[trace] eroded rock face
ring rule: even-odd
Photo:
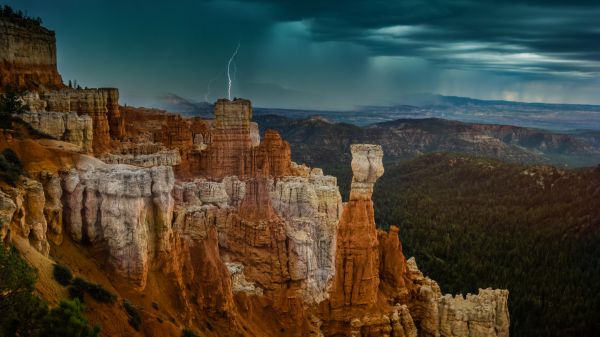
[[[320,170],[315,170],[309,177],[302,177],[288,176],[277,180],[271,195],[274,209],[285,222],[285,229],[289,242],[290,277],[294,280],[304,280],[305,284],[304,295],[307,302],[318,303],[327,297],[327,289],[335,271],[335,252],[337,224],[341,215],[342,204],[335,176],[324,176]]]
[[[107,116],[108,117],[110,134],[113,139],[122,139],[125,137],[126,133],[124,120],[119,109],[119,93],[118,89],[114,88],[100,88],[106,98]]]
[[[12,220],[14,214],[17,209],[17,207],[11,197],[7,194],[1,191],[0,192],[0,242],[3,242],[7,234],[9,229],[9,225]]]
[[[377,232],[374,220],[374,212],[371,196],[374,183],[383,173],[382,161],[383,153],[380,146],[360,144],[351,146],[353,158],[352,162],[353,176],[351,193],[349,202],[345,204],[338,228],[336,258],[336,274],[330,298],[332,312],[337,319],[347,319],[349,315],[358,308],[362,309],[374,305],[377,299],[377,292],[379,285],[379,258]]]
[[[74,144],[78,146],[86,153],[91,153],[93,146],[93,124],[92,119],[86,115],[79,116],[76,112],[52,112],[42,111],[40,112],[27,112],[18,116],[29,124],[35,129],[54,138]]]
[[[49,89],[57,89],[63,87],[62,80],[57,68],[56,51],[56,42],[54,32],[25,20],[14,19],[2,17],[0,21],[0,88],[10,86],[19,90],[26,90],[37,89],[41,87]]]
[[[16,207],[12,214],[12,218],[8,223],[4,224],[10,226],[6,230],[10,230],[12,235],[19,235],[29,240],[30,244],[43,255],[48,255],[50,247],[47,238],[47,222],[44,213],[44,207],[46,200],[42,184],[36,180],[21,176],[18,180],[16,188],[11,188],[6,190],[4,196],[9,198]],[[11,202],[4,200],[7,218],[12,208]]]
[[[23,99],[32,112],[25,116],[26,120],[36,127],[43,131],[47,131],[52,136],[72,142],[81,143],[85,141],[92,143],[93,152],[97,155],[107,152],[110,148],[111,137],[115,139],[122,139],[125,135],[125,127],[124,120],[120,113],[118,103],[118,90],[114,88],[88,89],[77,89],[63,88],[63,89],[26,95]],[[72,135],[69,130],[74,130],[80,127],[81,121],[86,115],[91,117],[93,137],[84,137],[76,132]],[[63,113],[62,123],[56,113]],[[66,131],[66,137],[60,134],[61,129]]]
[[[373,192],[373,187],[376,180],[383,175],[384,170],[382,161],[383,155],[383,151],[380,145],[362,144],[354,144],[351,145],[353,178],[351,187],[350,200],[370,200]]]
[[[252,282],[247,281],[243,272],[245,267],[239,263],[225,263],[226,266],[232,278],[233,283],[232,288],[234,293],[243,292],[247,294],[262,296],[264,291],[258,287]]]
[[[224,100],[217,106],[215,123],[165,116],[155,128],[157,134],[142,143],[122,143],[113,155],[103,156],[112,165],[82,154],[73,168],[65,169],[60,176],[43,172],[14,192],[0,194],[0,219],[9,217],[16,234],[26,236],[42,253],[50,243],[59,244],[63,233],[89,245],[108,262],[109,270],[140,290],[159,273],[167,279],[186,319],[192,322],[200,317],[210,317],[211,322],[224,321],[231,334],[250,335],[245,324],[251,320],[272,318],[264,334],[294,336],[506,336],[508,331],[507,291],[482,289],[478,295],[442,296],[439,286],[419,271],[414,260],[404,258],[397,226],[391,226],[389,232],[376,229],[371,196],[375,182],[383,173],[381,146],[361,144],[351,146],[353,176],[349,202],[342,204],[336,179],[316,169],[291,162],[289,145],[274,131],[267,131],[259,144],[252,122],[249,102]],[[181,153],[181,165],[187,167],[176,182],[172,166],[164,166],[162,159],[147,159],[164,151]],[[119,164],[126,162],[139,166]]]
[[[65,204],[65,218],[69,234],[77,241],[86,241],[93,244],[104,245],[109,255],[109,263],[119,275],[129,278],[139,286],[144,287],[150,260],[157,249],[158,238],[165,234],[171,226],[174,203],[171,193],[174,183],[174,177],[171,167],[160,166],[147,169],[123,165],[110,165],[88,158],[79,163],[77,168],[63,174],[63,188]]]
[[[102,156],[102,160],[107,163],[114,164],[125,164],[143,167],[164,166],[173,166],[181,164],[181,157],[177,149],[172,150],[160,150],[156,152],[148,154],[107,154]]]
[[[415,260],[412,258],[407,261],[407,265],[410,279],[418,285],[417,295],[414,301],[410,304],[412,316],[420,322],[419,330],[423,335],[440,336],[508,336],[509,326],[509,316],[507,303],[508,297],[508,290],[479,289],[478,295],[468,294],[465,298],[461,295],[454,296],[450,295],[442,295],[439,287],[436,282],[426,277],[418,270]]]

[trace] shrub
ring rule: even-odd
[[[41,320],[48,313],[47,304],[38,297],[34,295],[35,284],[37,277],[35,270],[28,265],[21,257],[15,248],[7,249],[0,242],[0,336],[34,336],[39,329]]]
[[[81,302],[84,302],[84,299],[85,289],[74,285],[69,286],[68,290],[69,294],[72,299],[77,299]]]
[[[200,337],[191,330],[189,329],[184,329],[182,333],[182,337]]]
[[[116,299],[116,295],[112,293],[104,288],[99,284],[88,283],[87,293],[93,298],[98,301],[100,302],[109,303],[113,303]]]
[[[84,301],[84,295],[88,287],[89,283],[85,280],[79,277],[74,277],[76,278],[72,279],[71,285],[68,290],[71,297],[71,298],[75,298],[79,299],[79,301],[83,303]]]
[[[85,316],[82,314],[83,306],[78,299],[67,301],[61,301],[58,307],[51,310],[49,314],[42,320],[42,328],[40,332],[40,337],[53,337],[57,336],[66,337],[95,337],[99,336],[100,328],[97,326],[90,326]]]
[[[73,277],[73,275],[71,271],[67,266],[60,264],[54,264],[53,275],[56,281],[60,284],[64,286],[66,286],[70,284]]]
[[[72,286],[68,289],[72,297],[83,299],[83,293],[88,293],[91,297],[100,302],[109,303],[113,303],[116,299],[116,295],[112,293],[104,288],[99,284],[91,283],[79,277],[75,277],[72,282]]]
[[[58,307],[49,311],[47,304],[34,294],[37,276],[34,269],[29,266],[20,256],[16,249],[7,250],[0,243],[0,336],[63,337],[98,337],[100,329],[98,326],[92,328],[82,313],[83,307],[78,299],[70,301],[61,301]]]
[[[141,324],[142,319],[140,314],[137,308],[127,300],[123,300],[123,305],[127,313],[130,318],[128,322],[132,327],[138,331],[139,331]]]

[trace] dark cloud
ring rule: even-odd
[[[7,0],[8,4],[43,18],[46,26],[56,31],[59,68],[65,80],[76,79],[84,86],[119,86],[123,101],[144,104],[145,98],[171,91],[190,99],[203,100],[211,83],[210,100],[226,93],[225,63],[239,40],[242,44],[236,60],[238,76],[234,84],[234,95],[251,97],[261,105],[321,108],[350,108],[355,105],[398,103],[403,95],[418,92],[427,92],[483,98],[563,102],[600,103],[600,5],[599,1],[515,0],[345,0],[184,0],[176,1],[128,0],[79,1],[69,0]]]
[[[487,69],[496,71],[500,69],[510,68],[515,71],[561,74],[565,76],[596,76],[600,70],[600,4],[596,1],[455,1],[451,0],[443,1],[288,1],[250,0],[249,2],[267,4],[273,9],[275,20],[288,21],[303,21],[308,25],[312,39],[319,41],[346,41],[366,46],[375,55],[417,56],[443,64],[468,69]],[[513,62],[502,58],[513,58]]]

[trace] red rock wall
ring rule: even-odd
[[[119,107],[119,93],[118,89],[114,88],[102,88],[100,89],[106,96],[107,115],[109,122],[110,134],[112,138],[120,140],[124,138],[126,134],[125,129],[125,124],[124,119],[121,115]]]
[[[63,87],[62,79],[57,69],[55,33],[51,31],[24,20],[0,18],[0,90],[7,86],[22,90],[58,89]]]

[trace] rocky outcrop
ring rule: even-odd
[[[67,230],[73,239],[97,245],[106,249],[110,266],[116,273],[129,279],[142,289],[145,285],[149,262],[158,248],[158,239],[168,232],[171,226],[174,203],[171,192],[175,180],[171,167],[160,166],[147,169],[124,165],[108,165],[91,158],[84,158],[77,168],[63,174],[63,187],[65,206],[65,219]]]
[[[104,94],[106,98],[107,118],[108,116],[110,134],[113,139],[122,139],[126,136],[125,123],[124,119],[121,115],[119,104],[119,92],[117,88],[102,88],[100,89]]]
[[[48,255],[50,247],[47,238],[48,227],[44,212],[44,208],[46,201],[43,185],[36,180],[21,176],[18,180],[16,188],[6,188],[5,192],[0,195],[2,207],[1,213],[3,219],[8,219],[8,222],[3,222],[0,232],[4,238],[10,231],[10,235],[18,235],[27,239],[33,247],[43,255]]]
[[[415,299],[410,303],[410,310],[414,319],[420,321],[419,330],[421,335],[428,336],[493,336],[504,337],[508,336],[509,322],[509,316],[507,303],[508,297],[508,290],[479,289],[478,295],[467,294],[466,298],[461,295],[454,296],[450,295],[442,295],[438,283],[426,277],[418,270],[415,260],[411,258],[407,262],[409,277],[417,286]]]
[[[226,176],[244,176],[252,173],[252,169],[249,156],[253,144],[251,135],[250,124],[252,113],[250,101],[239,99],[232,101],[221,99],[216,102],[214,107],[215,117],[212,133],[212,140],[206,152],[203,153],[200,163],[203,164],[199,169],[200,173],[204,172],[207,176],[212,177],[217,179]]]
[[[65,141],[79,146],[84,153],[92,153],[93,143],[93,123],[90,117],[86,115],[79,115],[74,112],[50,112],[42,111],[40,112],[27,112],[18,116],[29,124],[35,129],[40,132],[48,135],[56,139]]]
[[[161,290],[173,295],[179,312],[191,324],[206,322],[223,324],[217,328],[235,335],[348,336],[458,336],[508,336],[507,291],[482,289],[478,295],[442,296],[439,285],[419,272],[414,259],[405,259],[396,225],[387,232],[376,229],[372,196],[374,184],[383,173],[383,151],[379,145],[358,144],[351,146],[353,176],[349,201],[343,205],[335,177],[324,175],[322,171],[290,161],[290,147],[277,132],[267,130],[259,144],[253,130],[249,102],[222,100],[216,111],[218,119],[213,122],[165,116],[158,116],[153,139],[139,143],[122,143],[102,158],[109,163],[81,154],[73,154],[73,163],[56,173],[39,172],[0,195],[0,219],[10,218],[9,232],[0,227],[1,236],[21,235],[44,254],[51,244],[60,245],[64,235],[68,235],[101,261],[113,279],[137,292],[160,284]],[[167,160],[164,153],[181,154],[181,162]],[[266,320],[258,332],[247,330],[260,320]],[[173,174],[186,165],[177,181]]]
[[[178,149],[174,149],[172,150],[161,150],[157,152],[149,154],[107,154],[101,157],[104,162],[112,164],[125,164],[143,167],[164,166],[171,166],[178,165],[181,163],[181,159]]]
[[[277,213],[285,222],[285,232],[289,242],[288,254],[290,278],[294,280],[301,280],[305,281],[304,297],[307,302],[317,303],[327,298],[327,289],[335,271],[335,252],[337,224],[341,215],[342,203],[335,177],[323,175],[322,171],[314,169],[309,177],[303,177],[287,176],[277,180],[271,195],[273,207]]]
[[[331,309],[335,316],[341,318],[352,312],[357,308],[364,308],[375,304],[379,285],[379,260],[377,232],[374,220],[374,211],[371,199],[372,189],[375,182],[383,173],[382,157],[383,153],[380,146],[360,144],[351,146],[353,159],[352,163],[353,177],[349,203],[345,204],[338,228],[336,258],[336,274],[330,297]]]
[[[28,20],[13,18],[0,17],[0,90],[8,86],[21,90],[29,90],[42,88],[47,89],[58,89],[63,87],[62,80],[57,68],[55,35],[53,31],[48,30]]]
[[[362,144],[353,144],[351,147],[352,160],[351,164],[353,173],[350,196],[350,200],[370,200],[373,192],[373,187],[376,180],[383,175],[384,170],[382,161],[383,155],[383,151],[380,145]]]
[[[230,274],[232,278],[232,288],[234,293],[242,292],[253,295],[262,296],[263,292],[261,288],[258,287],[252,282],[247,281],[243,272],[244,268],[243,264],[237,263],[225,263]]]
[[[93,127],[93,137],[88,138],[92,144],[93,152],[97,155],[105,153],[110,149],[110,139],[122,139],[125,135],[125,128],[124,119],[121,115],[118,104],[118,90],[114,88],[88,89],[66,89],[29,94],[23,97],[23,101],[30,107],[33,122],[38,115],[38,119],[46,118],[42,121],[57,130],[50,130],[58,132],[59,127],[51,124],[59,123],[55,115],[50,113],[63,113],[69,116],[75,116],[74,112],[82,118],[85,114],[91,118]]]
[[[14,214],[17,209],[17,207],[11,196],[1,191],[0,192],[0,242],[3,242],[9,230],[9,225],[11,222]]]

